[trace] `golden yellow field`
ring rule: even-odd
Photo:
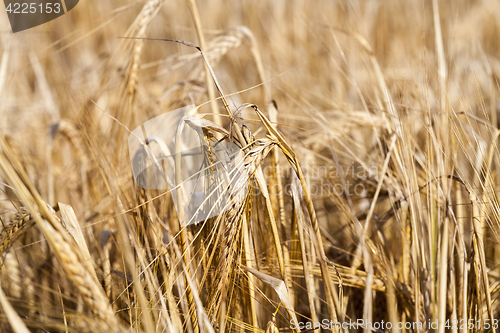
[[[499,131],[500,91],[500,2],[496,0],[319,0],[103,1],[81,0],[76,7],[56,20],[13,34],[3,5],[0,9],[0,332],[242,332],[489,332],[500,332],[500,169]]]

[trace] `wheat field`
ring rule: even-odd
[[[336,0],[214,0],[206,1],[184,0],[102,1],[82,0],[73,10],[53,21],[13,35],[4,8],[0,6],[0,332],[263,332],[498,332],[500,327],[500,169],[499,131],[500,91],[500,2],[495,0]],[[192,171],[180,156],[188,155],[179,140],[171,165],[157,163],[149,153],[162,140],[152,136],[136,141],[146,155],[133,155],[129,139],[151,122],[176,110],[188,110],[179,123],[198,134],[205,168],[193,174],[206,176],[208,212],[193,216],[194,194],[185,189]],[[215,155],[224,144],[237,150],[240,158],[235,185],[212,177],[209,170],[216,170]],[[157,166],[158,186],[143,186],[133,167],[142,163]],[[180,138],[178,123],[163,123],[154,133]]]

